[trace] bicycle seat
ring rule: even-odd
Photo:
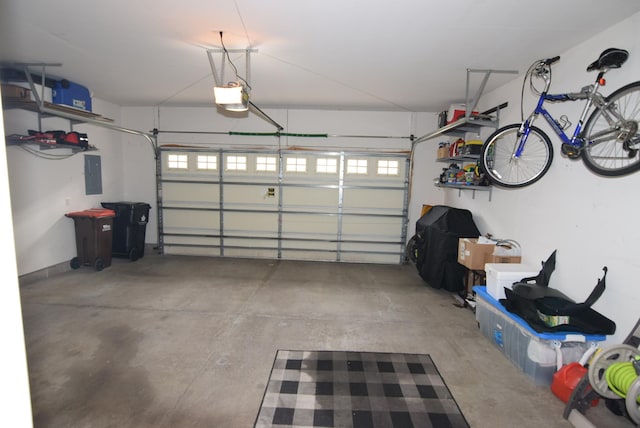
[[[598,59],[592,63],[587,67],[587,71],[599,70],[615,68],[620,68],[622,64],[626,61],[629,55],[628,51],[621,49],[614,48],[610,48],[603,51],[600,55]]]

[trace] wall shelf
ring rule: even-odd
[[[34,101],[8,97],[2,97],[2,105],[3,109],[19,109],[39,113],[44,117],[51,117],[58,116],[56,113],[76,116],[73,118],[66,118],[75,122],[82,123],[87,121],[87,119],[98,120],[107,123],[112,123],[114,120],[94,113],[78,109],[44,101],[43,106],[46,112],[43,112],[40,106]]]
[[[63,105],[50,103],[44,100],[44,86],[41,87],[41,94],[36,88],[34,81],[35,76],[31,72],[29,68],[39,66],[43,68],[40,77],[42,82],[46,82],[45,66],[58,66],[62,64],[31,63],[0,63],[0,71],[5,67],[17,68],[23,75],[21,81],[28,82],[30,92],[36,100],[30,100],[19,98],[2,97],[2,109],[19,109],[38,113],[38,119],[49,117],[57,117],[69,120],[72,124],[79,123],[83,123],[90,124],[125,133],[144,137],[151,145],[156,160],[159,154],[155,135],[151,133],[123,127],[116,125],[113,120],[94,113]]]
[[[500,105],[479,114],[471,114],[476,108],[491,74],[517,74],[517,71],[513,70],[475,69],[466,69],[467,73],[465,95],[465,104],[466,108],[465,115],[458,120],[433,131],[414,140],[415,144],[443,135],[463,136],[468,132],[478,132],[481,127],[490,127],[496,129],[498,128],[499,116],[500,109],[504,108],[509,104],[505,103]],[[482,74],[483,76],[476,93],[472,96],[470,87],[471,75],[476,73]]]
[[[7,135],[5,139],[6,144],[12,146],[27,146],[41,151],[54,150],[61,150],[66,149],[70,150],[73,154],[83,152],[89,152],[99,150],[94,146],[90,145],[85,148],[67,144],[51,144],[41,143],[26,139],[22,139],[17,136],[13,135]]]
[[[497,129],[499,121],[497,115],[495,117],[487,114],[482,114],[480,115],[473,115],[469,117],[464,117],[419,138],[416,142],[429,140],[441,135],[454,136],[462,137],[468,132],[478,132],[483,127],[491,127]],[[495,107],[496,111],[507,106],[507,102],[502,105]]]
[[[476,162],[480,159],[480,155],[460,155],[458,156],[448,157],[436,159],[437,162],[457,163],[464,162]]]
[[[472,191],[472,199],[475,199],[475,191],[489,192],[489,201],[491,201],[492,193],[492,186],[488,185],[489,186],[470,185],[454,183],[436,183],[435,186],[439,188],[458,189],[458,196],[461,196],[461,191]]]

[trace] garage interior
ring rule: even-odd
[[[640,204],[634,196],[639,176],[601,177],[563,155],[551,127],[538,123],[551,136],[556,154],[550,170],[539,182],[524,188],[446,188],[435,184],[450,162],[439,160],[438,145],[458,139],[484,140],[499,126],[521,121],[521,98],[526,115],[536,100],[522,83],[527,67],[538,58],[562,57],[553,67],[553,92],[576,91],[594,80],[586,68],[605,48],[618,47],[631,53],[624,66],[609,73],[603,95],[636,80],[640,66],[640,4],[631,0],[615,0],[605,9],[596,1],[537,2],[521,19],[521,6],[498,0],[436,4],[414,1],[303,4],[292,0],[263,3],[250,0],[192,1],[177,8],[167,2],[95,5],[66,0],[47,6],[31,0],[4,2],[0,9],[0,59],[3,70],[25,70],[35,78],[31,83],[3,77],[2,127],[8,142],[2,152],[2,235],[7,245],[2,263],[6,286],[1,287],[6,350],[1,359],[6,380],[1,389],[6,415],[19,426],[254,426],[277,349],[430,354],[469,426],[578,426],[562,417],[565,405],[548,388],[536,385],[480,332],[473,309],[461,305],[461,295],[423,281],[405,249],[426,206],[442,205],[470,211],[480,233],[519,242],[523,264],[538,268],[551,252],[558,251],[551,285],[577,301],[584,301],[607,265],[607,288],[593,308],[617,324],[602,346],[621,344],[638,320],[639,295],[633,282],[640,274],[633,217]],[[115,257],[103,270],[87,265],[73,270],[69,263],[78,253],[73,220],[65,215],[118,201],[149,203],[143,258]],[[4,104],[6,84],[18,85],[50,103],[55,97],[45,78],[67,80],[90,90],[90,111],[48,104],[44,110]],[[491,114],[491,120],[454,136],[440,133],[440,113],[462,103]],[[87,134],[89,150],[15,142],[15,137],[31,130]],[[232,112],[215,105],[213,88],[231,81],[246,83],[248,111]],[[586,413],[593,426],[634,426],[632,421],[609,412],[603,401]],[[577,102],[550,105],[553,115],[565,114],[576,123],[581,107]]]

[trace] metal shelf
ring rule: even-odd
[[[2,97],[2,107],[5,109],[19,109],[42,114],[43,117],[50,117],[62,115],[63,113],[65,118],[79,123],[88,121],[86,119],[96,120],[107,123],[113,122],[113,120],[94,113],[78,109],[44,101],[42,107],[34,101],[8,97]],[[72,117],[67,116],[72,114]]]
[[[489,201],[491,201],[492,193],[492,185],[485,186],[471,185],[452,183],[436,183],[435,186],[441,188],[458,189],[458,196],[460,196],[463,190],[468,191],[473,191],[472,199],[475,199],[475,192],[478,191],[489,192]]]
[[[485,115],[474,115],[469,117],[464,117],[460,119],[421,137],[415,141],[418,142],[425,141],[441,135],[463,136],[468,132],[473,132],[483,127],[491,127],[497,129],[499,121],[496,117]]]
[[[490,191],[491,190],[491,186],[485,186],[471,185],[451,183],[438,183],[437,182],[436,187],[447,188],[452,188],[464,190]]]
[[[41,151],[48,150],[65,149],[69,149],[73,153],[97,151],[98,149],[94,146],[90,145],[85,148],[77,146],[66,144],[53,144],[39,143],[34,141],[28,140],[21,140],[13,137],[10,135],[5,137],[6,144],[16,146],[28,146],[32,147],[37,148]]]
[[[62,64],[30,63],[0,63],[0,71],[5,67],[15,68],[22,71],[24,81],[28,82],[31,93],[36,101],[2,97],[2,109],[20,109],[38,113],[39,119],[43,117],[58,117],[69,120],[72,123],[83,123],[90,124],[113,130],[130,134],[142,136],[151,144],[155,158],[158,159],[158,150],[155,135],[147,132],[127,128],[116,125],[113,120],[94,113],[58,104],[51,103],[44,100],[44,85],[42,86],[40,94],[36,88],[33,75],[30,70],[31,67],[41,67],[42,71],[40,77],[43,83],[47,80],[45,69],[46,66],[59,66]]]
[[[436,159],[437,162],[451,163],[468,162],[478,161],[480,159],[480,155],[475,155],[469,154],[471,155],[461,155],[452,157],[448,157]]]
[[[471,114],[475,109],[484,90],[487,82],[491,74],[517,74],[517,71],[511,70],[475,69],[467,69],[467,74],[465,96],[465,105],[466,107],[465,116],[456,121],[418,138],[413,142],[416,144],[443,135],[463,136],[467,132],[477,131],[480,127],[491,127],[497,129],[499,120],[499,111],[507,106],[507,103],[495,107],[487,111],[475,115]],[[471,75],[475,73],[484,74],[476,93],[472,96],[470,87]]]

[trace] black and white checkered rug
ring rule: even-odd
[[[269,427],[391,427],[395,428],[428,427],[444,428],[469,426],[429,355],[388,353],[326,351],[301,351],[279,350],[276,355],[261,407],[254,426],[258,428]]]

